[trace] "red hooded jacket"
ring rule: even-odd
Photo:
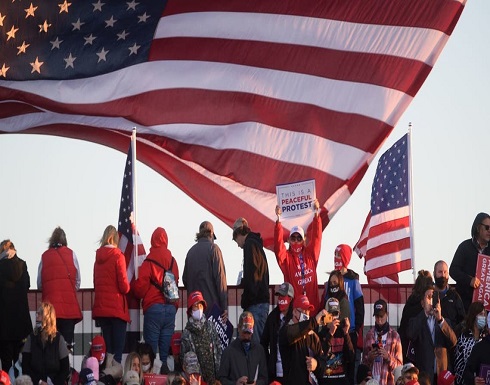
[[[95,319],[101,317],[115,317],[123,320],[129,322],[130,320],[126,295],[130,289],[127,277],[125,257],[118,247],[103,246],[96,251],[96,260],[94,266],[94,302],[92,310],[92,318]]]
[[[322,237],[322,225],[320,215],[313,217],[311,233],[309,240],[302,250],[302,254],[304,262],[304,273],[306,282],[305,287],[307,296],[310,302],[315,308],[310,314],[316,314],[319,310],[320,301],[318,288],[317,273],[316,271],[320,253]],[[275,225],[274,238],[274,250],[277,262],[284,276],[284,281],[289,283],[294,287],[295,297],[303,295],[302,273],[298,254],[294,254],[290,249],[286,249],[284,242],[283,228],[281,223],[277,221]]]
[[[164,296],[158,288],[151,284],[151,280],[158,283],[162,282],[164,270],[155,264],[145,260],[140,267],[138,271],[138,279],[134,280],[131,285],[132,291],[136,298],[142,299],[143,313],[154,304],[167,304],[166,300]],[[163,266],[166,270],[170,269],[173,260],[172,272],[174,275],[177,286],[179,273],[177,262],[173,257],[170,251],[167,247],[168,243],[168,237],[166,232],[163,228],[159,227],[152,233],[150,252],[146,258],[154,260]],[[178,308],[178,303],[173,304]]]

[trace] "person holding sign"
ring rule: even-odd
[[[280,219],[282,212],[281,207],[277,205],[275,211],[277,218],[274,233],[274,250],[278,264],[284,276],[284,281],[292,284],[296,295],[306,295],[313,306],[313,314],[319,310],[320,301],[318,289],[317,273],[316,272],[320,253],[322,237],[322,225],[321,218],[319,214],[319,203],[316,198],[313,204],[315,213],[312,224],[311,238],[306,245],[304,230],[299,226],[294,226],[291,230],[288,240],[290,249],[286,249],[284,242],[284,231]]]
[[[490,255],[490,215],[482,212],[476,216],[471,228],[471,238],[464,241],[458,246],[449,269],[449,274],[456,282],[456,289],[460,296],[463,302],[466,313],[470,305],[473,301],[473,293],[474,289],[479,287],[481,283],[479,278],[476,275],[476,271],[478,254]]]

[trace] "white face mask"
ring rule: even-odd
[[[301,313],[301,315],[299,319],[299,322],[305,321],[309,320],[310,316],[305,313]]]
[[[150,363],[146,365],[142,365],[141,368],[142,366],[142,370],[145,374],[146,373],[150,370],[151,365]]]
[[[201,320],[203,314],[203,310],[201,309],[196,309],[198,310],[193,310],[192,313],[192,317],[196,320]]]

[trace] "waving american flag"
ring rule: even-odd
[[[371,283],[398,283],[398,272],[412,269],[412,245],[410,227],[410,202],[408,133],[400,139],[380,157],[372,186],[371,203],[371,209],[368,215],[359,240],[354,248],[360,257],[365,257],[365,272]]]
[[[315,179],[324,227],[354,191],[375,154],[427,77],[453,30],[464,7],[465,0],[212,0],[68,1],[11,0],[0,2],[0,132],[50,134],[93,141],[124,151],[133,126],[138,128],[139,159],[160,173],[230,226],[240,215],[251,219],[253,229],[262,233],[266,246],[272,245],[276,185],[298,180]],[[283,223],[286,230],[296,224],[306,226],[311,218]]]

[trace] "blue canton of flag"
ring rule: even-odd
[[[132,174],[133,170],[132,165],[132,143],[130,146],[127,156],[123,180],[120,205],[118,227],[118,231],[121,235],[127,237],[132,245],[133,221],[133,185]],[[122,252],[126,252],[123,248]]]
[[[0,57],[0,77],[11,80],[66,79],[82,78],[106,73],[146,61],[157,24],[167,1],[145,0],[134,1],[108,0],[89,1],[85,0],[42,1],[36,0],[7,0],[0,2],[0,42],[2,51]]]
[[[399,140],[387,151],[382,155],[378,163],[376,173],[372,187],[371,204],[371,210],[373,216],[385,211],[409,205],[408,184],[408,171],[407,134]]]

